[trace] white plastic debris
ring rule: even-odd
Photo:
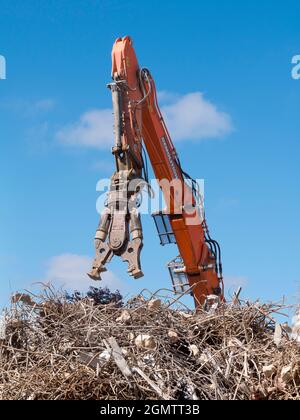
[[[151,336],[146,334],[142,334],[138,336],[137,336],[135,340],[135,345],[139,348],[151,349],[155,349],[156,347],[156,342],[153,336]]]
[[[146,354],[143,358],[143,363],[146,365],[154,367],[156,362],[155,359],[155,357],[151,354]]]
[[[124,348],[121,349],[123,355],[126,356],[128,355],[128,350]]]
[[[274,365],[268,365],[263,367],[263,372],[266,378],[270,378],[275,374],[277,369],[276,368]]]
[[[202,364],[206,364],[209,360],[209,358],[207,354],[203,353],[202,353],[199,358],[199,362]]]
[[[296,340],[299,344],[300,346],[300,308],[299,308],[296,314],[293,318],[292,336],[292,338]]]
[[[171,330],[168,331],[168,336],[173,343],[177,342],[179,340],[179,336],[178,335],[175,331]]]
[[[0,340],[5,340],[6,336],[6,319],[4,315],[3,314],[0,318]]]
[[[189,346],[189,349],[193,355],[193,356],[197,357],[199,354],[199,350],[197,346],[193,344]]]
[[[277,347],[279,347],[281,343],[282,337],[282,328],[280,324],[278,323],[276,323],[274,335],[274,342]]]
[[[148,303],[148,308],[152,310],[156,310],[160,308],[161,306],[161,300],[159,299],[151,299]]]
[[[204,310],[207,312],[212,313],[216,311],[220,305],[220,300],[219,296],[215,295],[208,295],[205,302],[204,306]]]
[[[193,315],[189,313],[181,311],[178,311],[178,314],[183,317],[187,319],[191,318],[192,316],[193,318]]]
[[[128,323],[131,319],[130,313],[128,311],[124,310],[121,314],[116,320],[116,322],[123,323]]]
[[[284,367],[283,367],[281,371],[280,378],[282,382],[286,383],[293,379],[293,369],[292,365],[288,365]]]
[[[128,337],[129,341],[133,341],[135,338],[135,337],[134,333],[130,332],[128,335]]]
[[[111,356],[111,351],[107,350],[104,350],[99,356],[99,360],[104,363],[104,362],[108,362],[110,360]]]

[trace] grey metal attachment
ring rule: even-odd
[[[185,267],[182,258],[179,256],[169,262],[167,266],[170,274],[175,295],[176,294],[181,294],[186,292],[190,287],[187,276],[185,271]]]

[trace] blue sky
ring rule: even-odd
[[[5,304],[12,290],[28,287],[35,281],[64,280],[68,285],[89,284],[83,273],[93,254],[93,237],[98,221],[95,205],[98,194],[95,189],[98,179],[109,176],[112,170],[107,112],[111,106],[111,98],[105,84],[110,80],[110,53],[115,37],[132,35],[140,64],[149,67],[155,79],[175,143],[184,167],[195,177],[205,179],[206,212],[211,232],[222,245],[225,276],[230,291],[240,282],[244,287],[244,296],[251,299],[278,300],[284,295],[293,298],[299,287],[299,215],[300,211],[299,184],[300,121],[299,114],[300,81],[291,78],[292,57],[300,53],[300,5],[298,1],[188,1],[152,0],[149,4],[135,0],[54,0],[43,2],[36,0],[0,0],[0,55],[5,56],[7,64],[7,80],[0,80],[0,182],[2,198],[0,212],[0,305]],[[119,261],[112,262],[106,281],[132,293],[146,287],[153,290],[171,285],[164,264],[177,254],[175,246],[161,248],[151,218],[144,217],[145,244],[142,256],[145,277],[138,281],[126,278],[126,266]],[[211,119],[208,128],[201,119],[206,111]],[[181,126],[186,119],[186,132]],[[88,124],[89,132],[81,131]]]

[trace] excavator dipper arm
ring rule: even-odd
[[[116,171],[112,177],[107,205],[101,217],[95,240],[96,255],[90,277],[99,280],[101,272],[105,271],[105,265],[115,254],[129,263],[128,272],[136,278],[143,276],[140,264],[140,255],[143,237],[140,216],[138,212],[138,196],[145,184],[143,177],[144,161],[142,155],[142,142],[144,144],[156,178],[162,191],[167,207],[159,216],[164,220],[167,216],[170,233],[178,246],[180,264],[173,266],[173,276],[184,275],[195,299],[196,306],[202,305],[210,295],[218,296],[220,300],[224,300],[222,270],[219,245],[210,237],[205,218],[203,209],[199,203],[199,197],[195,183],[183,170],[158,105],[155,83],[149,71],[139,67],[131,39],[126,37],[116,40],[112,53],[112,74],[113,82],[109,85],[113,98],[115,144],[112,151],[116,161]]]

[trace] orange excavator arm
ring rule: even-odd
[[[149,71],[139,67],[130,37],[116,39],[112,53],[112,75],[113,81],[109,86],[112,92],[114,115],[114,127],[115,143],[112,151],[116,161],[116,171],[112,178],[106,207],[101,217],[95,240],[96,255],[90,277],[99,280],[101,272],[106,270],[105,265],[116,254],[129,263],[128,272],[136,278],[141,277],[140,255],[143,237],[140,216],[138,210],[138,197],[148,180],[145,174],[145,165],[142,150],[144,144],[156,178],[162,191],[166,205],[164,210],[153,215],[162,244],[176,243],[180,254],[168,265],[175,292],[183,291],[188,287],[194,296],[196,307],[205,303],[208,296],[214,295],[223,301],[224,295],[220,247],[210,236],[206,222],[199,192],[195,181],[183,171],[173,143],[167,129],[158,105],[155,83]]]

